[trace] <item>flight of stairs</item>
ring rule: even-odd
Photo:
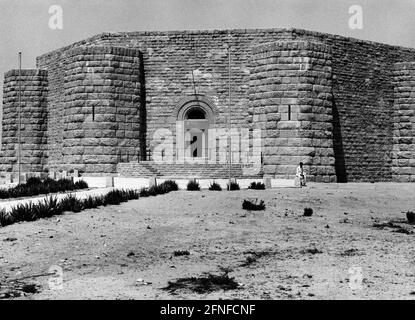
[[[117,166],[117,171],[120,176],[125,177],[152,177],[156,176],[160,177],[177,178],[216,178],[214,179],[227,178],[229,175],[229,165],[227,164],[191,163],[175,164],[157,164],[152,161],[143,161],[141,162],[135,162],[119,163]],[[231,164],[231,176],[235,178],[261,178],[263,174],[261,169],[258,173],[258,171],[241,164]]]

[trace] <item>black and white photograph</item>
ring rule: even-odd
[[[152,317],[208,318],[218,316],[255,316],[261,303],[290,300],[415,300],[415,0],[0,0],[0,137],[0,304],[39,300],[134,300],[159,301]],[[202,300],[198,308],[189,303]]]

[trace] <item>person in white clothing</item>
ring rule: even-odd
[[[298,167],[297,166],[296,175],[297,179],[299,179],[299,187],[306,186],[306,174],[303,168],[303,164],[301,161]]]

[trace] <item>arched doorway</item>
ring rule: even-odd
[[[176,112],[177,121],[182,124],[180,126],[180,131],[177,137],[178,140],[176,145],[177,149],[177,158],[191,158],[194,160],[205,160],[209,159],[208,137],[209,128],[213,127],[215,116],[217,110],[211,101],[205,97],[198,95],[199,96],[188,97],[181,100],[176,107]]]
[[[202,108],[198,106],[193,106],[188,109],[184,115],[184,134],[185,157],[198,158],[208,158],[208,136],[209,122],[207,116]]]

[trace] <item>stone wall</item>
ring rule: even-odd
[[[337,181],[390,181],[394,179],[396,152],[393,139],[397,134],[394,124],[397,115],[394,110],[395,89],[394,85],[396,64],[415,61],[415,50],[326,34],[295,29],[268,29],[263,30],[229,30],[152,32],[104,33],[47,54],[38,58],[36,67],[48,70],[47,128],[44,154],[47,168],[52,170],[79,165],[83,155],[88,161],[88,172],[98,171],[108,172],[114,169],[114,145],[106,145],[98,151],[88,146],[88,150],[70,149],[78,144],[84,145],[92,132],[99,132],[95,124],[89,124],[86,113],[79,115],[64,107],[73,99],[66,86],[81,87],[75,95],[83,94],[84,98],[76,99],[78,107],[82,104],[89,111],[99,96],[107,111],[116,100],[104,98],[106,92],[94,92],[99,85],[84,85],[66,76],[73,71],[69,64],[75,68],[74,76],[85,78],[89,71],[78,71],[77,63],[83,64],[81,68],[87,70],[88,59],[101,65],[104,70],[103,74],[112,72],[104,69],[109,61],[105,58],[95,58],[93,53],[81,61],[70,61],[74,49],[92,47],[118,47],[134,49],[137,54],[143,53],[138,68],[140,93],[129,92],[141,102],[141,113],[134,121],[139,118],[139,138],[143,143],[119,142],[140,151],[130,151],[144,158],[154,150],[153,134],[158,128],[169,129],[174,133],[180,101],[197,94],[213,101],[216,110],[213,126],[226,128],[228,121],[228,43],[231,47],[232,127],[249,128],[254,116],[265,125],[267,120],[272,121],[279,119],[281,127],[290,105],[292,115],[302,119],[292,120],[288,126],[299,123],[304,127],[308,120],[319,123],[321,139],[315,139],[298,154],[287,154],[283,164],[279,158],[269,158],[266,164],[273,175],[291,176],[299,158],[310,164],[310,173],[324,181],[333,181],[331,147],[327,137],[332,136]],[[280,91],[290,99],[300,97],[306,99],[324,100],[323,105],[331,102],[332,116],[328,106],[321,107],[314,103],[284,103],[277,111],[267,112],[264,104],[250,113],[249,102],[249,92],[256,61],[251,49],[262,44],[284,42],[318,43],[319,50],[309,50],[305,57],[317,62],[309,66],[324,69],[323,83],[315,82],[311,90],[310,83],[297,79],[292,83],[299,85],[298,90]],[[288,134],[290,139],[314,139],[308,136],[304,128],[277,128],[275,135]],[[87,125],[79,129],[79,123],[64,123],[64,119],[79,118]],[[329,48],[330,57],[319,58],[325,45]],[[112,136],[118,129],[109,129],[111,133],[105,143],[116,143]],[[303,57],[293,55],[293,64],[300,68],[304,61],[294,59]],[[102,90],[120,90],[114,82]],[[103,152],[99,161],[93,157],[94,152]],[[332,134],[327,129],[330,116],[332,120]],[[285,138],[269,137],[279,144]],[[102,112],[102,123],[113,123],[104,120],[106,111]],[[313,155],[309,155],[308,147],[317,150]],[[331,97],[325,91],[331,86]],[[324,99],[317,98],[319,94],[325,95]],[[309,128],[309,135],[316,128]],[[321,172],[325,166],[328,172]],[[104,165],[97,167],[98,161]]]
[[[140,149],[141,132],[141,111],[140,54],[138,50],[114,47],[81,47],[69,50],[65,55],[66,59],[64,83],[65,102],[63,116],[63,165],[67,170],[74,169],[90,174],[105,173],[114,173],[121,154],[127,151],[131,154]]]
[[[97,37],[92,38],[78,42],[66,47],[45,54],[37,58],[37,68],[48,70],[48,84],[47,109],[47,123],[46,136],[47,144],[44,145],[44,154],[46,162],[45,167],[46,170],[57,171],[62,169],[63,159],[63,145],[64,127],[63,123],[65,100],[65,90],[64,86],[66,65],[67,61],[66,52],[74,48],[91,44]]]
[[[275,43],[257,46],[253,51],[254,65],[251,74],[251,109],[254,127],[258,125],[264,129],[264,141],[263,154],[265,175],[280,178],[294,177],[299,162],[303,162],[310,180],[329,182],[336,181],[334,166],[334,159],[332,129],[332,116],[331,49],[327,45],[305,41],[281,41]]]
[[[196,70],[196,90],[214,101],[218,109],[217,126],[227,127],[227,75],[228,67],[227,44],[231,44],[232,84],[232,127],[249,127],[250,116],[248,95],[250,74],[253,66],[251,49],[258,45],[271,42],[293,40],[317,42],[331,47],[333,112],[333,146],[335,158],[335,168],[338,181],[392,181],[393,111],[394,90],[393,85],[393,71],[395,62],[415,61],[415,50],[339,36],[295,29],[242,30],[217,31],[138,32],[124,33],[106,33],[92,39],[91,44],[119,45],[140,49],[143,53],[143,61],[145,68],[147,102],[146,107],[148,123],[147,147],[151,149],[153,131],[161,127],[174,129],[172,123],[175,119],[172,113],[179,98],[193,94],[194,89],[191,79],[191,70]]]
[[[0,155],[0,171],[18,173],[18,146],[19,140],[18,136],[19,106],[21,109],[21,148],[21,172],[42,173],[44,161],[43,154],[43,146],[45,142],[46,122],[47,72],[46,70],[34,70],[22,70],[20,79],[19,76],[19,70],[12,70],[6,73],[4,77],[3,111],[2,130],[2,147]],[[20,107],[18,101],[19,85],[21,89],[21,102]]]
[[[405,182],[415,182],[415,62],[408,62],[404,63],[395,63],[394,79],[395,91],[393,126],[393,138],[392,173],[394,181]]]

